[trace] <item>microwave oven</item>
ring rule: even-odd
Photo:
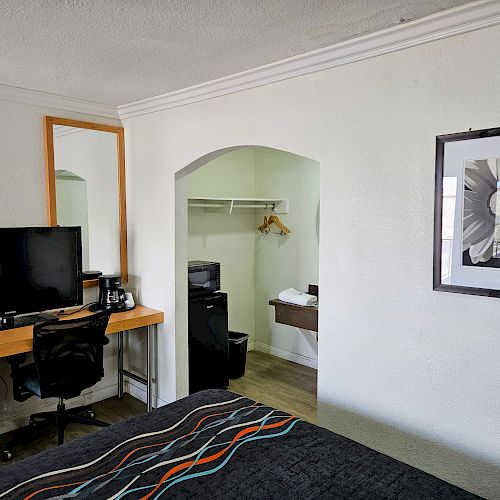
[[[213,293],[220,290],[220,263],[205,261],[188,261],[188,292],[190,297],[204,295]]]

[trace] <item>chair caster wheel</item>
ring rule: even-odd
[[[91,410],[87,412],[87,418],[91,419],[95,419],[96,417],[95,413],[93,413],[95,412]]]
[[[4,463],[5,462],[9,462],[8,461],[12,460],[13,456],[11,451],[9,450],[3,450],[3,454],[2,454]]]

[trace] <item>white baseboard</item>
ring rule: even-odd
[[[146,389],[142,385],[140,386],[134,384],[130,381],[125,382],[125,391],[133,397],[141,401],[147,405]],[[153,407],[158,408],[168,404],[166,401],[153,394]]]
[[[28,425],[29,418],[30,414],[55,410],[57,403],[56,399],[49,400],[39,400],[45,403],[39,405],[33,406],[19,413],[14,414],[10,413],[6,418],[0,421],[0,433],[5,433]],[[117,395],[117,384],[104,387],[83,394],[76,398],[70,400],[66,403],[69,408],[80,406],[93,404]]]
[[[317,359],[308,357],[300,354],[287,351],[259,342],[254,342],[254,349],[261,352],[267,353],[280,358],[300,364],[317,370]]]
[[[247,345],[247,352],[250,351],[254,350],[255,348],[255,343],[252,339],[250,342],[250,339]]]

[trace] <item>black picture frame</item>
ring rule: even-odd
[[[500,298],[500,289],[482,288],[471,287],[447,284],[441,283],[442,241],[443,196],[443,182],[444,164],[445,144],[449,142],[464,141],[491,137],[500,136],[500,127],[471,131],[441,135],[436,137],[435,178],[434,226],[433,272],[433,289],[436,291],[492,297]]]

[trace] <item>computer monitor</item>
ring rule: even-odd
[[[0,228],[0,317],[10,316],[81,305],[83,301],[81,227],[23,227],[21,228]]]

